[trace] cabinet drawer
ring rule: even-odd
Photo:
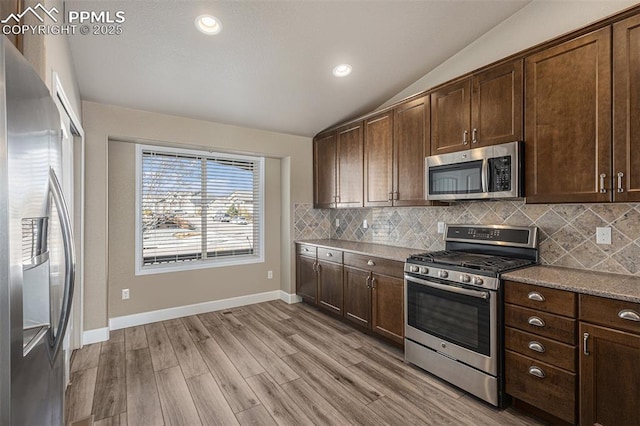
[[[318,260],[320,260],[342,264],[343,260],[343,252],[339,250],[323,248],[318,248]]]
[[[543,362],[526,357],[507,350],[505,354],[505,392],[510,395],[536,407],[570,423],[575,423],[576,411],[576,375],[559,369]],[[544,377],[539,377],[534,374],[536,373]]]
[[[571,292],[509,281],[505,281],[505,302],[556,314],[576,318],[576,294]]]
[[[401,262],[351,253],[344,253],[344,263],[347,265],[385,275],[394,277],[403,278],[404,272],[404,264]]]
[[[505,348],[537,360],[543,361],[552,365],[572,372],[576,372],[576,348],[572,346],[539,336],[509,327],[505,327]]]
[[[317,251],[317,247],[312,245],[304,244],[297,244],[297,254],[307,256],[314,257],[315,259]]]
[[[567,318],[544,312],[538,311],[509,304],[505,304],[505,325],[545,337],[558,340],[571,345],[575,345],[576,327],[576,320]]]
[[[580,294],[580,320],[603,325],[622,330],[636,333],[640,333],[640,321],[635,321],[636,318],[640,319],[640,304],[588,295]]]

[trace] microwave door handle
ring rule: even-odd
[[[489,192],[488,187],[489,174],[489,170],[488,159],[484,158],[482,163],[481,180],[482,188],[482,192],[486,194],[487,193]]]
[[[60,321],[55,339],[51,343],[52,347],[51,360],[55,359],[62,346],[70,315],[75,281],[75,256],[73,239],[70,218],[68,210],[61,187],[54,170],[50,167],[50,188],[53,200],[57,210],[61,228],[65,258],[65,268],[64,291],[61,310],[61,316]]]
[[[485,300],[489,299],[489,292],[485,291],[480,291],[470,290],[450,285],[436,283],[417,278],[409,275],[405,275],[404,277],[406,281],[411,281],[429,287],[449,292],[477,298],[485,299]]]

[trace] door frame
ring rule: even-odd
[[[66,115],[71,125],[70,145],[72,153],[71,163],[73,167],[73,180],[72,184],[74,197],[72,217],[75,217],[74,226],[76,257],[76,276],[74,292],[74,301],[72,309],[71,326],[72,332],[68,337],[65,347],[67,353],[66,358],[70,357],[71,350],[81,348],[82,346],[84,304],[83,300],[84,286],[84,261],[85,207],[85,133],[80,120],[67,96],[57,72],[53,71],[51,92],[55,103],[58,108],[60,115]],[[69,368],[68,363],[69,359],[65,359],[66,365],[65,370]],[[76,163],[79,158],[79,165]]]

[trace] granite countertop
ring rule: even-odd
[[[606,273],[549,266],[534,266],[502,274],[502,278],[514,281],[570,291],[626,301],[640,303],[640,277],[634,276]]]
[[[298,240],[294,242],[298,243],[309,244],[334,249],[338,249],[359,254],[368,255],[391,260],[403,262],[412,254],[418,253],[424,251],[419,249],[412,248],[398,247],[378,244],[329,239],[318,239],[316,240]]]

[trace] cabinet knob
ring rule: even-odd
[[[545,321],[540,318],[536,316],[533,316],[528,319],[528,324],[529,324],[536,327],[544,327],[545,325]]]
[[[528,370],[529,374],[542,379],[545,378],[545,374],[543,370],[539,367],[535,366],[531,366]]]
[[[370,266],[375,266],[375,262],[374,261],[370,259],[369,261],[368,259],[367,265]]]
[[[333,254],[331,252],[327,252],[326,255],[328,257],[333,257]]]
[[[545,299],[544,296],[538,292],[534,291],[527,294],[529,295],[527,296],[529,300],[541,302],[546,300]]]

